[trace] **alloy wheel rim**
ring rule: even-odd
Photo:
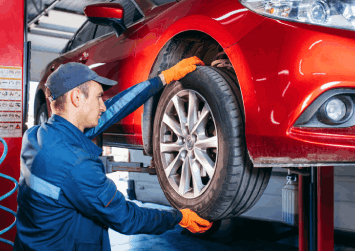
[[[185,89],[175,94],[168,104],[164,111],[163,120],[161,123],[160,140],[160,154],[165,174],[170,184],[179,195],[185,198],[195,198],[201,195],[207,188],[210,184],[215,172],[218,154],[218,139],[215,120],[208,104],[201,94],[194,90]]]

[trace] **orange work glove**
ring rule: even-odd
[[[212,225],[212,223],[199,217],[196,213],[189,209],[181,209],[180,212],[182,213],[183,217],[180,223],[179,224],[181,227],[186,228],[193,233],[202,233],[208,230]]]
[[[162,72],[164,76],[166,83],[169,84],[170,82],[178,80],[182,78],[187,74],[195,70],[196,69],[196,65],[206,65],[197,57],[196,56],[185,59],[182,60],[174,66]]]

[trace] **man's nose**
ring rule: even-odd
[[[106,111],[106,107],[105,104],[101,98],[100,101],[100,111],[105,112]]]

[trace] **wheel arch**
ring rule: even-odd
[[[156,76],[162,71],[171,67],[180,61],[181,59],[193,56],[197,56],[207,65],[211,65],[217,54],[223,51],[230,60],[230,57],[219,42],[210,35],[200,31],[194,30],[189,30],[177,34],[165,43],[165,44],[161,49],[156,57],[150,72],[149,78]],[[144,105],[144,109],[142,119],[142,128],[143,144],[146,154],[153,156],[153,146],[152,141],[155,112],[162,93],[162,90],[146,102]],[[228,71],[229,75],[233,78],[235,84],[230,84],[239,100],[243,114],[244,115],[244,105],[242,94],[236,74],[233,67],[232,71]]]

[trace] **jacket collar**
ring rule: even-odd
[[[70,143],[71,143],[83,149],[97,157],[102,153],[102,149],[95,144],[90,140],[74,125],[61,116],[53,114],[48,120],[48,124],[50,124],[61,131],[62,132],[70,139]]]

